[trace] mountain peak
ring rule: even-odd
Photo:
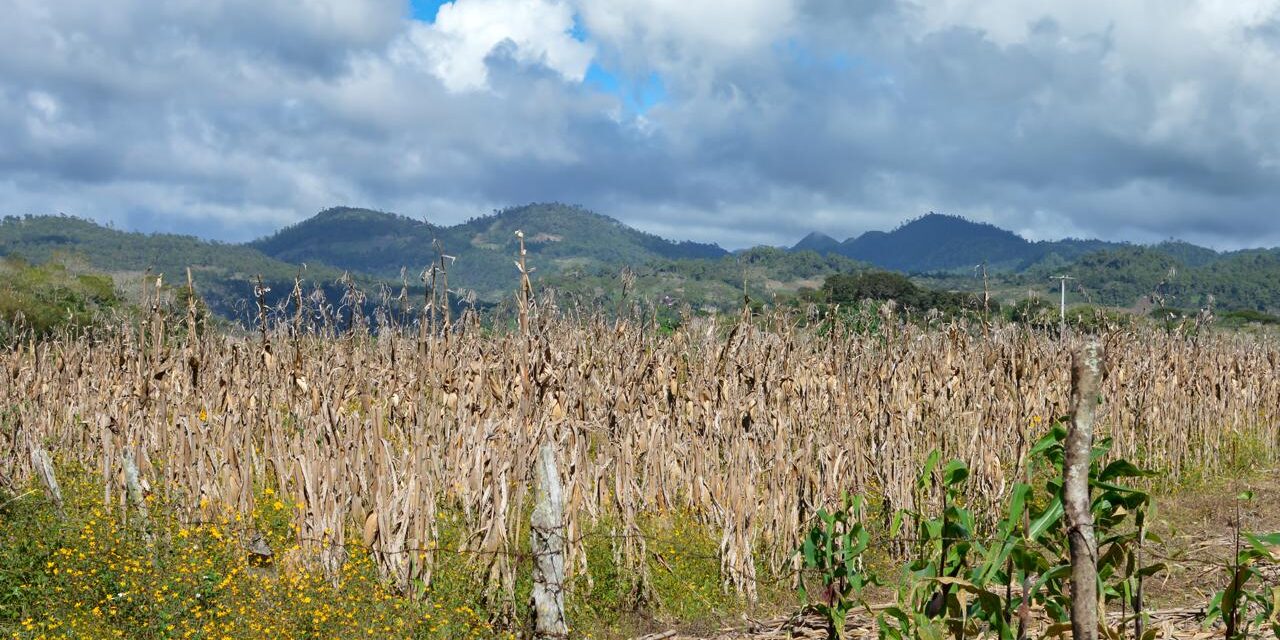
[[[986,223],[975,222],[959,216],[932,212],[908,221],[889,232],[870,232],[842,243],[839,252],[844,255],[883,267],[906,272],[940,271],[971,267],[976,264],[985,263],[995,268],[1013,268],[1035,258],[1037,251],[1032,243],[1011,232]]]
[[[251,244],[268,255],[291,262],[321,263],[381,277],[399,278],[402,267],[414,273],[436,258],[438,246],[456,259],[449,270],[450,282],[475,290],[483,298],[498,298],[512,286],[511,261],[519,249],[515,231],[523,231],[529,262],[545,275],[592,267],[638,266],[659,259],[718,258],[728,253],[716,245],[672,241],[631,228],[612,218],[575,205],[556,203],[535,203],[503,209],[450,226],[434,225],[396,214],[350,207],[335,207]]]
[[[1016,239],[1023,242],[1027,241],[1011,231],[1006,230],[989,223],[974,221],[959,215],[930,212],[928,214],[906,221],[897,227],[891,234],[906,233],[925,233],[943,231],[998,236],[1008,239]]]
[[[815,231],[808,234],[791,248],[792,251],[802,251],[807,250],[816,252],[823,255],[837,251],[840,246],[840,242],[830,236],[820,232]]]

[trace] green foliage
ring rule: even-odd
[[[941,492],[943,510],[931,514],[922,509],[896,511],[891,520],[888,536],[895,541],[910,526],[911,553],[901,572],[895,602],[876,616],[879,637],[900,640],[917,638],[970,637],[986,631],[1003,640],[1017,637],[1015,613],[1024,605],[1043,609],[1057,624],[1068,621],[1070,562],[1062,497],[1063,445],[1066,429],[1058,423],[1034,445],[1028,455],[1028,476],[1038,481],[1014,484],[1004,516],[984,536],[965,502],[964,487],[970,472],[961,460],[942,461],[940,451],[931,452],[916,483],[917,504],[927,504],[931,491]],[[1147,565],[1140,560],[1143,542],[1155,539],[1146,527],[1153,510],[1149,494],[1123,481],[1154,475],[1125,460],[1105,461],[1112,442],[1104,439],[1094,447],[1090,478],[1095,534],[1099,547],[1098,563],[1099,591],[1105,601],[1137,607],[1140,581],[1165,570],[1163,564]],[[820,572],[824,585],[836,583],[839,576],[852,574],[850,558],[859,559],[871,541],[864,529],[844,524],[855,518],[823,513],[800,549],[807,568]],[[860,587],[877,579],[859,568],[857,588],[826,590],[828,607],[821,610],[834,625],[862,600]],[[859,500],[845,502],[858,507],[856,522],[861,522]],[[1107,629],[1109,635],[1119,634],[1119,629]]]
[[[817,512],[818,521],[804,540],[799,551],[805,569],[818,574],[823,588],[814,599],[801,582],[800,593],[828,621],[830,637],[844,639],[847,616],[856,606],[860,606],[870,613],[870,609],[862,595],[864,587],[878,583],[876,576],[864,567],[863,555],[869,547],[870,536],[863,522],[863,500],[861,496],[850,497],[845,493],[840,509],[832,513],[822,509]]]
[[[519,250],[515,230],[524,231],[529,263],[537,268],[536,278],[607,268],[615,271],[625,265],[637,267],[656,261],[695,258],[719,258],[727,253],[714,245],[671,241],[627,227],[617,221],[576,206],[550,203],[513,207],[454,226],[442,226],[389,213],[345,207],[333,208],[249,245],[277,259],[295,263],[319,262],[384,278],[397,278],[404,267],[415,273],[436,258],[435,242],[439,242],[446,253],[457,258],[449,266],[450,284],[474,291],[484,300],[496,301],[509,294],[517,285],[512,260]]]
[[[1280,585],[1272,584],[1260,570],[1262,564],[1274,566],[1280,563],[1280,533],[1261,535],[1242,533],[1236,531],[1236,553],[1231,563],[1224,567],[1227,573],[1227,586],[1214,594],[1208,606],[1205,625],[1222,620],[1226,627],[1225,637],[1229,640],[1241,640],[1252,637],[1252,627],[1267,628],[1275,638],[1280,638]],[[1253,492],[1243,492],[1237,498],[1237,527],[1240,503],[1253,500]],[[1241,534],[1245,544],[1241,545]]]
[[[983,311],[983,304],[980,297],[967,293],[932,290],[920,287],[901,274],[885,271],[871,270],[858,273],[845,273],[828,276],[822,288],[820,300],[832,304],[844,304],[859,303],[865,300],[892,300],[908,310],[921,313],[936,309],[946,315],[958,315],[962,313]],[[999,312],[999,305],[993,301],[989,304],[992,312]]]
[[[1066,320],[1068,325],[1084,333],[1094,333],[1132,326],[1135,320],[1131,314],[1118,310],[1095,305],[1084,304],[1071,306],[1066,311]]]
[[[1085,255],[1066,268],[1078,284],[1086,289],[1096,303],[1125,306],[1133,304],[1141,298],[1157,293],[1165,297],[1168,304],[1189,300],[1190,289],[1183,287],[1185,276],[1177,262],[1166,254],[1143,247],[1126,247]],[[1047,283],[1049,277],[1057,274],[1053,272],[1038,269],[1028,272],[1028,281]],[[1054,283],[1055,295],[1058,286]]]
[[[879,312],[878,304],[861,302],[828,306],[817,310],[821,313],[816,330],[818,335],[825,337],[836,331],[860,335],[875,336],[882,335],[885,319]]]
[[[1237,327],[1248,325],[1262,325],[1267,326],[1280,324],[1280,316],[1273,315],[1252,309],[1240,309],[1223,313],[1219,315],[1219,319],[1220,323],[1226,326]]]
[[[795,247],[836,253],[883,268],[916,274],[967,271],[979,264],[986,264],[995,272],[1014,272],[1023,270],[1033,264],[1063,264],[1087,253],[1122,246],[1105,241],[1068,239],[1054,242],[1031,242],[1007,230],[985,223],[974,222],[958,216],[932,213],[907,222],[890,232],[873,231],[841,243],[820,234],[811,234]]]
[[[1120,310],[1089,304],[1077,304],[1066,309],[1065,318],[1067,325],[1083,333],[1094,333],[1132,326],[1136,320],[1133,315]],[[1042,330],[1056,329],[1060,326],[1062,318],[1059,306],[1039,296],[1030,296],[1008,307],[1005,316],[1007,320]]]
[[[1280,310],[1280,288],[1274,285],[1280,277],[1280,250],[1252,250],[1210,255],[1186,245],[1159,245],[1155,247],[1124,247],[1088,254],[1065,266],[1030,268],[1023,280],[1027,283],[1041,283],[1059,270],[1067,270],[1099,305],[1130,306],[1141,300],[1152,300],[1156,307],[1200,309],[1209,306],[1210,295],[1217,309],[1262,311]]]
[[[265,284],[273,290],[272,303],[291,290],[294,277],[302,271],[300,266],[273,259],[250,247],[206,241],[183,235],[130,233],[104,227],[87,220],[66,216],[6,217],[0,224],[0,255],[19,256],[36,264],[74,260],[97,272],[113,274],[139,282],[144,272],[165,276],[166,285],[185,281],[185,269],[192,268],[197,291],[214,313],[227,318],[245,320],[247,303],[254,296],[250,279],[261,274]],[[343,272],[312,262],[303,274],[308,280],[326,288],[331,301],[342,297],[334,284]],[[361,279],[367,288],[372,288],[370,279]],[[133,294],[135,290],[126,286],[125,295]]]
[[[742,308],[744,287],[753,307],[764,303],[793,304],[814,301],[813,288],[824,276],[863,268],[861,264],[840,256],[821,256],[810,251],[790,252],[770,247],[759,247],[716,259],[656,260],[627,271],[634,278],[628,290],[628,299],[671,308],[687,306],[696,311],[737,312]],[[617,310],[622,302],[623,278],[618,268],[569,269],[543,280],[543,285],[554,288],[564,296],[587,305]],[[803,297],[799,292],[807,287],[811,294]]]
[[[189,330],[188,318],[194,319],[195,337],[203,336],[214,322],[212,315],[206,303],[199,293],[186,286],[174,287],[172,298],[168,304],[167,315],[173,319],[170,331],[180,337],[186,337]]]
[[[109,312],[121,306],[121,301],[110,278],[97,274],[77,272],[60,263],[52,262],[41,265],[32,265],[13,257],[0,259],[0,344],[28,333],[36,337],[44,337],[62,329],[81,331],[96,324]]]
[[[1057,326],[1060,320],[1058,310],[1055,306],[1045,299],[1038,296],[1029,296],[1007,307],[1006,318],[1010,321],[1038,328],[1047,328]]]
[[[904,522],[915,522],[912,559],[905,566],[895,605],[886,609],[877,621],[881,637],[897,640],[925,637],[941,637],[944,629],[959,637],[965,633],[970,620],[991,623],[999,630],[1005,619],[997,614],[1004,612],[998,597],[985,588],[987,570],[974,568],[976,527],[972,512],[963,506],[963,486],[969,476],[969,468],[960,460],[950,460],[941,466],[941,452],[935,449],[928,458],[915,485],[920,503],[936,481],[944,497],[942,513],[932,516],[918,511],[900,511],[893,520],[889,535],[896,538]],[[978,597],[971,607],[968,601],[970,595]]]

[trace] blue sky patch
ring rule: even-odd
[[[428,23],[434,23],[439,9],[442,5],[450,3],[452,0],[410,0],[411,15],[414,19]]]
[[[668,96],[665,84],[658,73],[653,72],[642,78],[633,78],[609,71],[596,62],[592,62],[585,75],[584,85],[594,90],[616,95],[621,99],[625,108],[632,113],[643,114],[657,104],[666,100]]]

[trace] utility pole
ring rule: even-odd
[[[1061,298],[1060,299],[1060,327],[1065,331],[1065,285],[1067,280],[1074,280],[1073,277],[1066,275],[1052,276],[1050,279],[1058,279],[1060,283]]]

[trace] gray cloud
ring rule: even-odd
[[[502,0],[456,0],[475,4],[446,37],[409,20],[401,1],[112,2],[10,0],[0,31],[0,213],[69,212],[134,228],[184,231],[227,240],[246,240],[335,204],[370,206],[451,223],[502,206],[538,200],[577,202],[659,234],[738,245],[791,243],[814,228],[840,237],[889,226],[929,210],[948,211],[1000,224],[1036,238],[1083,235],[1148,242],[1174,236],[1225,248],[1280,243],[1280,84],[1270,78],[1280,58],[1277,3],[1248,15],[1190,2],[1145,10],[1081,1],[974,10],[958,2],[837,1],[605,0],[574,5],[598,59],[638,78],[658,73],[668,95],[641,115],[627,110],[623,99],[579,82],[581,49],[562,32],[563,0],[547,21],[503,31]]]

